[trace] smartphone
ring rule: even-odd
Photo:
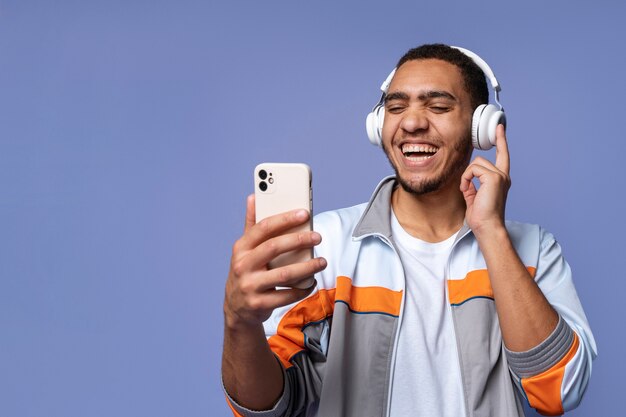
[[[256,166],[254,171],[256,223],[267,217],[295,209],[306,209],[310,215],[309,221],[302,225],[284,232],[289,233],[312,230],[312,176],[310,167],[302,163],[263,163]],[[280,255],[271,261],[268,265],[270,269],[295,263],[307,261],[313,258],[313,248],[309,248],[287,252]],[[313,275],[295,284],[294,288],[309,288],[314,282]]]

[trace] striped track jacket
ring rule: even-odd
[[[226,394],[228,402],[235,416],[280,417],[312,416],[327,417],[388,417],[394,369],[396,345],[403,311],[405,278],[402,264],[393,243],[390,222],[390,198],[395,182],[392,176],[379,183],[369,203],[317,215],[314,220],[315,229],[323,236],[323,241],[316,249],[316,256],[324,256],[328,261],[327,269],[316,275],[317,287],[311,295],[299,302],[276,310],[264,324],[269,344],[283,367],[285,384],[282,396],[271,411],[251,411],[240,406]],[[554,237],[536,225],[507,222],[507,229],[518,254],[550,303],[560,316],[556,329],[545,341],[527,352],[511,352],[504,347],[486,265],[477,242],[468,227],[463,227],[454,243],[446,270],[448,300],[453,319],[467,416],[523,416],[522,401],[526,401],[543,415],[558,415],[577,406],[587,386],[596,352],[595,342],[571,278],[571,272]]]

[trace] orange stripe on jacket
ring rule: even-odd
[[[398,316],[400,312],[400,308],[402,297],[402,291],[395,291],[382,287],[358,287],[352,286],[352,282],[350,278],[342,276],[337,277],[337,289],[335,301],[341,301],[346,303],[352,311],[360,313],[380,313]]]
[[[574,339],[571,347],[567,354],[556,364],[546,371],[538,375],[528,378],[523,378],[521,381],[530,405],[543,415],[554,416],[558,416],[564,413],[561,396],[561,388],[565,370],[565,367],[574,356],[578,350],[579,342],[578,336],[574,332]]]
[[[350,278],[343,276],[338,276],[336,282],[337,289],[320,290],[315,294],[299,303],[286,313],[279,323],[276,334],[268,339],[271,350],[276,354],[286,369],[293,365],[289,362],[293,356],[305,349],[303,328],[308,324],[326,319],[334,313],[334,303],[338,301],[348,304],[351,310],[360,313],[379,313],[395,315],[399,315],[402,293],[401,291],[393,291],[383,287],[354,287]]]
[[[284,315],[279,324],[275,335],[271,336],[268,340],[271,349],[278,357],[286,370],[293,365],[289,362],[294,355],[305,349],[304,340],[304,334],[302,330],[304,326],[310,323],[322,320],[332,315],[334,309],[335,289],[328,290],[320,290],[310,297],[303,300],[297,304]]]
[[[479,270],[470,271],[465,278],[458,280],[448,280],[449,300],[452,305],[459,305],[472,298],[481,297],[494,298],[493,290],[491,286],[489,275],[486,269],[481,269]],[[532,267],[526,267],[533,278],[535,276],[536,268]]]

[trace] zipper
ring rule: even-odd
[[[392,356],[390,364],[389,377],[389,385],[387,395],[387,402],[386,406],[385,417],[390,417],[393,381],[398,343],[405,302],[406,290],[406,274],[398,253],[392,242],[388,240],[386,236],[378,233],[373,233],[369,236],[374,236],[380,239],[391,248],[400,264],[403,276],[403,280],[402,295],[397,327],[395,332]],[[452,245],[444,272],[446,302],[448,310],[452,319],[455,336],[457,357],[459,361],[459,368],[461,376],[461,381],[463,389],[463,395],[465,410],[465,416],[469,417],[468,411],[469,409],[467,395],[465,391],[465,380],[460,353],[459,341],[456,335],[456,320],[450,304],[449,292],[447,284],[452,254],[459,241],[469,234],[471,229],[464,225],[462,229],[467,228],[463,233],[458,235]]]
[[[465,416],[469,417],[469,410],[468,397],[465,386],[465,377],[463,369],[463,363],[460,352],[459,340],[457,336],[457,327],[456,318],[450,302],[448,281],[450,270],[450,263],[453,252],[458,242],[466,236],[471,231],[468,227],[464,225],[463,228],[467,227],[467,228],[462,235],[458,235],[451,248],[444,272],[445,287],[444,287],[446,298],[447,309],[452,319],[453,328],[455,339],[455,345],[461,378],[463,398],[465,409]]]
[[[397,326],[395,331],[392,355],[390,363],[389,376],[389,380],[387,396],[387,401],[385,415],[386,417],[390,417],[391,404],[394,374],[395,372],[395,366],[398,343],[404,308],[406,291],[406,276],[403,265],[400,259],[400,257],[393,243],[387,239],[387,237],[381,234],[375,233],[373,235],[379,238],[391,248],[396,256],[396,258],[399,263],[403,276],[403,282],[401,302]]]

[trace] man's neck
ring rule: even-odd
[[[406,191],[399,185],[393,192],[391,200],[393,210],[401,226],[412,236],[427,242],[439,242],[445,240],[460,229],[464,221],[466,206],[463,196],[458,187],[448,187],[422,195],[415,195]]]

